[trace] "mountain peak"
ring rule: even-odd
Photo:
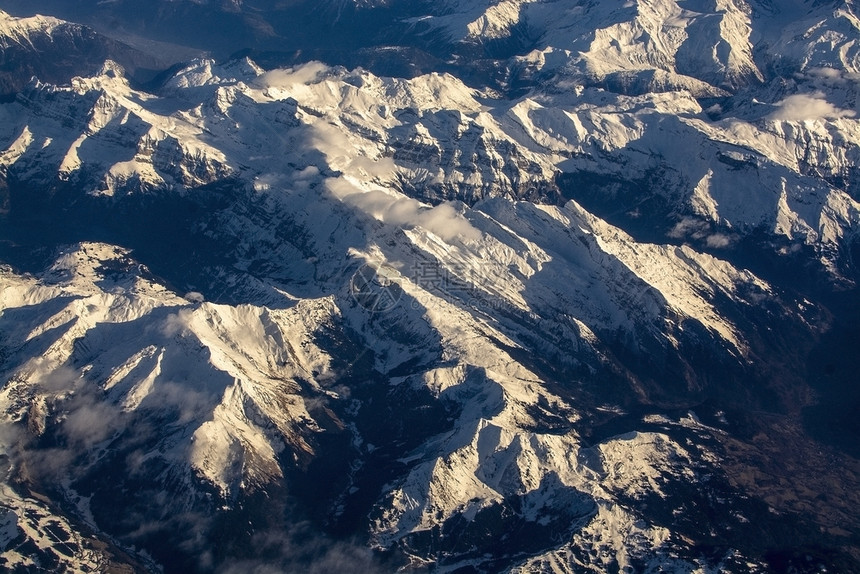
[[[92,570],[109,563],[147,572],[279,571],[673,572],[859,571],[856,403],[860,162],[855,20],[849,3],[733,0],[350,2],[243,1],[74,2],[75,12],[109,24],[142,52],[78,24],[57,24],[50,33],[7,15],[0,18],[19,40],[2,43],[0,139],[0,562],[6,569]],[[206,55],[163,66],[141,55],[187,43],[244,58]]]
[[[37,15],[30,17],[14,17],[0,9],[0,40],[5,46],[10,42],[28,42],[28,38],[31,33],[49,33],[57,27],[70,24],[59,19],[48,16]]]

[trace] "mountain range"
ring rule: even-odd
[[[859,349],[860,345],[860,20],[853,1],[667,0],[239,1],[11,1],[0,3],[0,444],[0,565],[8,571],[231,572],[851,572],[860,568]]]

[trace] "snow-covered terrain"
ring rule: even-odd
[[[738,572],[849,567],[860,559],[856,485],[860,471],[852,453],[814,441],[803,411],[822,395],[813,361],[830,332],[851,332],[858,283],[860,130],[854,3],[648,0],[600,3],[461,0],[399,9],[397,2],[336,3],[340,19],[384,9],[421,42],[444,43],[453,55],[446,69],[402,79],[315,61],[267,71],[250,58],[189,60],[143,88],[113,59],[62,84],[35,78],[0,105],[0,466],[0,563],[3,567],[207,571],[338,569],[506,572]],[[71,25],[48,17],[21,19],[0,12],[0,47]],[[466,58],[503,41],[502,83],[479,85]],[[826,461],[813,488],[791,486],[802,476],[795,458]],[[834,358],[826,369],[831,381],[846,376]]]

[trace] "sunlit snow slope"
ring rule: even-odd
[[[449,2],[396,20],[423,42],[445,42],[459,58],[509,38],[498,84],[482,85],[453,59],[444,70],[401,78],[314,62],[267,71],[250,58],[190,60],[144,87],[113,60],[64,84],[35,78],[0,105],[0,478],[0,563],[4,568],[189,572],[275,571],[673,572],[850,570],[860,561],[858,462],[851,444],[851,348],[856,332],[860,214],[856,58],[851,38],[858,28],[852,3],[651,2]],[[0,13],[2,46],[64,27],[57,19],[19,19]],[[397,6],[338,3],[341,16]],[[809,27],[803,36],[783,26],[790,18]],[[815,404],[838,405],[823,423]]]

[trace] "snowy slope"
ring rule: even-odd
[[[458,199],[471,203],[483,197],[503,196],[539,200],[558,200],[558,174],[589,174],[622,181],[656,178],[656,190],[678,210],[678,229],[667,228],[668,237],[683,235],[684,216],[697,217],[722,229],[709,237],[712,245],[725,245],[726,237],[764,226],[771,233],[818,247],[825,255],[825,264],[836,272],[842,246],[849,242],[859,217],[853,184],[860,124],[851,111],[842,111],[811,95],[807,100],[825,107],[824,115],[812,108],[806,118],[796,114],[808,102],[788,99],[745,121],[731,116],[713,122],[694,99],[684,94],[627,97],[589,89],[576,98],[564,95],[538,95],[510,104],[480,95],[450,76],[428,75],[408,81],[378,78],[366,72],[345,72],[313,64],[296,70],[265,73],[248,60],[217,71],[211,61],[198,61],[169,80],[160,99],[132,90],[114,65],[95,78],[76,80],[72,88],[35,87],[5,109],[4,156],[9,177],[31,178],[43,163],[58,164],[59,177],[95,194],[114,194],[119,189],[185,189],[239,174],[245,181],[283,176],[284,167],[339,170],[336,193],[346,194],[355,181],[376,182],[379,190],[392,185],[424,200]],[[28,125],[27,112],[53,119],[44,125]],[[70,133],[63,128],[71,120],[79,133]],[[326,158],[313,158],[310,149]],[[54,178],[48,171],[37,177]],[[357,189],[372,190],[365,182]]]
[[[827,68],[854,72],[856,67],[856,38],[858,19],[852,2],[818,2],[807,0],[778,3],[740,0],[710,2],[663,0],[639,0],[632,2],[585,2],[577,0],[553,0],[546,2],[515,0],[488,3],[479,0],[447,2],[429,8],[428,14],[410,21],[442,32],[451,44],[484,45],[503,39],[517,38],[522,51],[517,58],[530,73],[554,73],[578,82],[597,83],[634,92],[689,90],[701,96],[719,96],[799,71]]]
[[[27,85],[34,76],[48,82],[67,83],[75,75],[89,75],[97,72],[107,58],[121,63],[136,80],[149,81],[156,71],[174,63],[169,54],[162,54],[136,49],[125,43],[99,34],[87,27],[48,16],[14,17],[0,9],[0,55],[2,62],[0,69],[0,94],[5,97],[13,95]]]
[[[29,18],[14,18],[3,11],[0,26],[0,33],[4,47],[8,47],[11,43],[28,44],[31,42],[29,35],[35,32],[50,34],[58,27],[67,24],[57,18],[41,16],[37,16]]]
[[[275,486],[290,468],[324,454],[315,451],[313,436],[332,424],[350,426],[355,443],[363,442],[361,428],[333,413],[349,405],[349,390],[334,386],[345,374],[334,365],[335,348],[319,348],[322,333],[363,319],[367,312],[349,297],[300,302],[284,310],[190,302],[164,290],[122,250],[99,244],[82,244],[64,253],[40,278],[4,275],[3,307],[6,384],[2,398],[8,422],[23,426],[16,463],[42,441],[63,439],[51,461],[29,462],[27,471],[35,480],[71,473],[62,494],[69,499],[106,497],[103,487],[92,488],[85,478],[95,472],[130,473],[136,480],[174,492],[174,504],[198,508],[209,483],[227,504],[241,494]],[[406,376],[389,376],[389,385],[426,390],[459,411],[451,431],[431,437],[403,460],[409,473],[383,494],[375,524],[376,544],[387,549],[404,542],[406,553],[429,559],[412,538],[435,525],[495,512],[500,505],[523,499],[517,520],[553,527],[596,529],[607,519],[619,525],[617,534],[600,533],[601,543],[616,544],[636,560],[665,560],[670,547],[664,527],[641,524],[616,504],[617,489],[634,498],[659,487],[678,468],[672,457],[691,457],[666,435],[647,433],[621,437],[584,449],[574,429],[559,431],[581,418],[577,408],[544,387],[541,378],[497,347],[507,336],[491,327],[481,313],[465,308],[404,281],[404,294],[422,302],[423,315],[415,318],[385,316],[387,336],[370,322],[361,338],[373,342],[378,371],[392,373],[416,355],[431,363]],[[439,338],[445,362],[427,354],[426,338]],[[452,566],[483,558],[455,553],[443,560]],[[553,519],[557,502],[570,498],[572,506]],[[591,356],[589,336],[584,336],[578,356]],[[118,469],[110,452],[130,453]],[[395,336],[401,328],[413,332],[407,340]],[[158,420],[159,430],[153,435],[149,421]],[[615,458],[632,467],[621,471]],[[152,445],[140,452],[140,441]]]
[[[34,81],[0,106],[0,256],[0,358],[2,442],[9,469],[0,493],[0,550],[4,565],[29,564],[23,540],[51,553],[50,512],[24,490],[42,491],[65,517],[57,523],[81,549],[90,533],[129,554],[134,568],[185,571],[332,568],[343,555],[364,568],[532,572],[767,571],[794,540],[853,553],[856,467],[795,430],[814,393],[803,362],[834,319],[832,302],[857,291],[859,125],[851,47],[852,5],[676,2],[584,3],[556,2],[449,2],[406,24],[468,44],[535,41],[532,52],[510,61],[536,83],[512,100],[443,71],[401,80],[314,62],[267,72],[250,59],[188,61],[147,92],[133,83],[113,60],[65,85]],[[794,455],[833,465],[818,469],[842,500],[791,490],[787,453],[768,450],[768,437],[791,436]],[[104,558],[96,552],[72,551],[60,565],[73,572]],[[823,22],[803,39],[773,22]],[[839,564],[810,550],[813,567]],[[767,42],[784,46],[764,57]]]
[[[450,431],[432,431],[403,458],[404,470],[379,493],[372,530],[376,546],[429,561],[422,533],[477,518],[486,519],[517,501],[516,523],[584,529],[578,549],[616,545],[637,564],[691,552],[686,543],[667,543],[667,527],[640,522],[618,506],[616,489],[633,498],[679,471],[660,457],[691,456],[666,435],[639,434],[584,447],[575,428],[578,421],[621,406],[597,402],[599,388],[580,404],[554,390],[520,355],[534,349],[581,374],[629,369],[617,351],[678,353],[689,344],[706,345],[718,360],[742,369],[752,355],[742,326],[727,318],[756,304],[779,309],[783,304],[765,280],[688,247],[642,244],[571,202],[560,208],[515,200],[498,170],[505,156],[465,178],[462,161],[387,152],[403,130],[426,134],[425,141],[445,152],[461,130],[481,125],[483,145],[532,158],[551,173],[567,154],[536,153],[563,140],[522,121],[523,109],[546,110],[527,99],[510,110],[495,111],[452,77],[430,76],[407,82],[315,66],[263,74],[248,61],[221,68],[203,60],[180,71],[158,98],[133,91],[114,66],[67,89],[37,86],[5,112],[23,124],[23,110],[41,110],[6,151],[11,185],[49,160],[59,167],[56,177],[97,202],[129,202],[138,197],[204,193],[199,186],[235,177],[246,190],[197,231],[223,245],[230,266],[209,267],[212,282],[187,299],[218,297],[217,284],[234,285],[231,305],[190,302],[160,286],[120,248],[87,242],[66,252],[38,279],[6,275],[5,408],[8,418],[39,437],[58,436],[93,453],[75,464],[77,479],[64,496],[77,496],[111,452],[132,453],[124,464],[154,486],[169,490],[183,484],[179,504],[203,509],[272,487],[326,451],[314,437],[334,425],[360,445],[369,440],[345,390],[337,386],[347,371],[333,365],[340,350],[320,334],[330,330],[373,351],[372,369],[399,393],[429,397],[440,408],[453,410]],[[363,264],[386,265],[398,296],[392,311],[376,316],[355,293],[354,272]],[[474,203],[424,204],[404,194],[435,169],[441,192],[456,183]],[[451,549],[440,561],[450,566],[518,561],[533,551],[563,551],[546,541],[489,559]],[[646,402],[685,401],[630,373],[629,383]],[[630,483],[609,471],[632,439],[638,479]],[[154,416],[161,422],[148,452],[133,450],[142,437],[129,429]],[[82,133],[62,132],[70,116],[49,111],[59,95]],[[574,504],[555,519],[544,517],[557,499]],[[351,453],[359,484],[366,450]],[[167,140],[182,151],[180,156],[160,156]],[[96,488],[79,496],[119,496]],[[529,169],[513,173],[522,178],[538,176]],[[217,496],[210,504],[203,495],[210,487]],[[424,101],[433,101],[438,110],[418,108]],[[596,456],[587,468],[576,460]],[[242,287],[256,280],[269,288]],[[263,146],[259,134],[272,134]]]

